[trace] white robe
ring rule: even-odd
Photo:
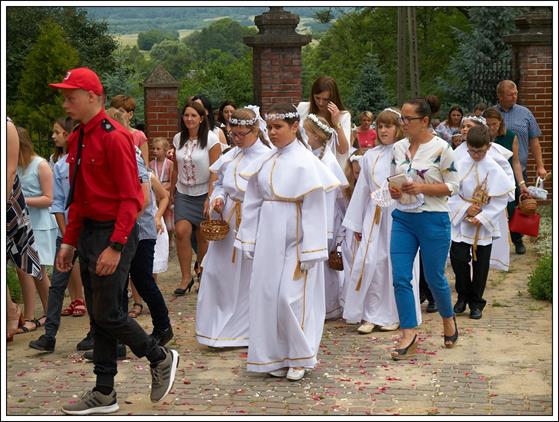
[[[350,323],[359,323],[363,320],[382,326],[399,323],[399,318],[394,293],[390,255],[390,245],[392,222],[391,214],[396,204],[392,200],[390,206],[382,208],[371,198],[371,193],[381,188],[386,178],[390,175],[393,145],[379,145],[366,152],[361,162],[361,171],[343,222],[344,226],[353,232],[363,234],[349,276],[346,282],[343,318]],[[412,283],[415,299],[416,317],[419,325],[422,321],[419,299],[419,260],[415,258]]]
[[[510,263],[510,246],[511,242],[508,221],[508,216],[506,208],[497,218],[501,236],[493,241],[491,253],[490,267],[497,270],[508,271]],[[491,146],[487,152],[487,156],[493,159],[504,171],[509,180],[515,181],[513,170],[508,160],[512,157],[513,152],[500,145],[492,142]],[[467,143],[463,142],[455,151],[456,157],[464,158],[468,156],[467,147]],[[509,202],[515,200],[513,191],[508,198]]]
[[[321,160],[334,174],[342,184],[336,189],[326,194],[328,223],[328,252],[336,250],[337,244],[342,243],[345,233],[342,223],[345,213],[346,205],[342,189],[346,188],[349,184],[344,173],[331,150],[327,147]],[[342,306],[340,300],[343,282],[343,271],[337,271],[329,267],[328,260],[322,264],[324,267],[325,289],[326,319],[336,319],[342,315]],[[312,151],[317,155],[322,152],[322,148]]]
[[[458,160],[457,164],[460,180],[460,193],[451,197],[448,202],[450,211],[452,242],[463,242],[473,245],[477,236],[477,244],[481,246],[492,244],[494,240],[502,236],[498,219],[506,208],[511,190],[514,193],[515,186],[514,181],[510,180],[497,162],[488,156],[479,161],[475,161],[468,155]],[[475,216],[482,223],[479,227],[466,221],[467,210],[473,204],[467,200],[471,199],[477,186],[486,180],[489,199],[487,204],[481,206],[481,212]]]
[[[224,202],[223,218],[229,223],[229,231],[224,240],[210,242],[205,258],[200,290],[197,297],[196,326],[196,338],[199,343],[214,347],[239,347],[248,345],[249,327],[249,292],[252,261],[244,258],[241,252],[236,250],[233,246],[237,229],[237,219],[243,216],[236,213],[241,207],[248,182],[239,175],[242,171],[264,154],[268,154],[272,150],[257,140],[251,147],[244,149],[236,147],[220,157],[210,168],[211,172],[219,174],[211,196],[211,201],[220,196]],[[218,218],[218,214],[214,212],[212,218]]]
[[[302,367],[311,368],[315,366],[324,324],[325,309],[323,265],[318,265],[328,257],[327,232],[326,192],[335,189],[340,183],[330,170],[299,142],[295,140],[289,144],[266,157],[263,162],[245,171],[242,176],[249,179],[243,207],[243,217],[235,244],[245,252],[254,254],[250,293],[250,326],[247,370],[257,372],[267,372],[286,367]],[[299,272],[298,259],[302,262],[316,262],[309,271]]]

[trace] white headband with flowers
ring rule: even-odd
[[[275,113],[265,114],[265,120],[282,120],[289,119],[298,118],[300,117],[298,112],[294,111],[293,112],[281,113]]]
[[[321,122],[316,115],[311,113],[306,117],[309,119],[326,134],[330,135],[330,136],[336,132],[330,127]]]
[[[240,126],[253,126],[256,122],[258,119],[258,117],[253,117],[255,118],[247,120],[241,119],[231,118],[229,121],[231,125]]]
[[[382,111],[386,111],[391,112],[397,115],[399,119],[401,117],[401,113],[396,110],[395,110],[391,108],[386,108]]]
[[[475,121],[484,125],[487,126],[487,123],[485,118],[480,116],[470,115],[463,117],[462,121],[466,120],[470,120]]]

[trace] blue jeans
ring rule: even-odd
[[[60,324],[61,311],[63,304],[65,291],[69,282],[71,271],[67,272],[59,272],[54,265],[48,296],[47,317],[45,324],[45,335],[51,337],[55,338],[57,334]],[[56,242],[56,254],[58,253],[63,238],[57,237]]]
[[[421,248],[421,256],[426,280],[438,307],[440,315],[444,318],[451,318],[454,314],[452,304],[450,288],[445,273],[445,268],[451,240],[450,223],[448,212],[429,212],[413,213],[394,210],[392,214],[393,220],[392,226],[390,251],[392,266],[393,284],[401,328],[415,328],[417,324],[414,295],[411,282],[413,265],[418,249]]]

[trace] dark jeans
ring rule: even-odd
[[[170,322],[168,314],[168,309],[161,293],[153,277],[153,269],[154,251],[156,239],[145,239],[139,241],[135,256],[132,260],[130,270],[131,279],[139,294],[146,303],[150,311],[154,329],[163,331],[170,327]]]
[[[65,291],[69,282],[71,271],[65,272],[59,272],[54,265],[48,295],[47,316],[45,324],[45,335],[55,338],[60,326],[61,312],[63,304]],[[57,237],[56,242],[56,255],[58,252],[63,238]],[[76,258],[77,254],[74,258],[74,263]]]
[[[482,310],[485,306],[486,302],[483,298],[483,296],[489,271],[492,244],[484,246],[478,245],[476,251],[477,260],[472,262],[473,272],[473,277],[471,274],[470,262],[473,258],[472,245],[462,242],[453,242],[450,249],[450,258],[456,281],[455,285],[458,296],[458,300],[462,300],[469,304],[470,309],[476,308]]]
[[[123,296],[128,279],[130,264],[135,254],[138,242],[138,229],[135,225],[122,252],[119,263],[114,273],[108,276],[98,276],[95,270],[98,257],[110,245],[110,238],[114,229],[114,222],[101,222],[89,220],[85,220],[79,239],[78,250],[81,266],[81,274],[86,298],[86,302],[94,335],[94,348],[93,352],[94,372],[97,376],[97,385],[113,388],[114,384],[114,377],[117,372],[116,350],[117,340],[128,346],[136,356],[142,357],[153,352],[158,347],[155,340],[147,334],[141,326],[125,312],[122,305],[123,301]]]

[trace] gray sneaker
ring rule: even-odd
[[[158,402],[166,396],[172,387],[178,366],[179,360],[179,355],[176,350],[163,347],[162,348],[166,356],[163,360],[151,367],[152,382],[150,398],[152,402]]]
[[[75,403],[70,403],[63,406],[62,411],[67,414],[72,415],[106,414],[115,412],[119,410],[119,406],[116,400],[116,392],[114,389],[109,395],[105,395],[98,391],[91,390],[83,394],[81,398]]]

